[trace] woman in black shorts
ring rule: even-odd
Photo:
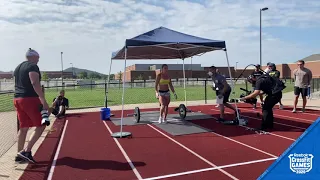
[[[163,63],[161,70],[161,72],[157,75],[156,80],[155,86],[156,96],[159,100],[161,106],[160,108],[160,112],[159,123],[165,122],[166,124],[166,120],[168,112],[168,108],[170,101],[170,93],[169,86],[174,95],[176,99],[177,97],[174,88],[172,84],[171,79],[168,74],[168,65],[164,64]]]

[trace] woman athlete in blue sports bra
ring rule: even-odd
[[[170,101],[170,95],[169,86],[174,95],[177,100],[177,96],[176,94],[170,78],[168,74],[168,65],[164,64],[162,66],[161,72],[157,75],[156,80],[155,86],[156,96],[159,100],[160,104],[161,104],[160,111],[159,123],[166,122],[164,123],[168,122],[166,120],[168,112],[168,108]]]

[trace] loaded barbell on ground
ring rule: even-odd
[[[184,120],[186,116],[187,112],[187,110],[184,104],[180,104],[178,108],[175,109],[175,111],[178,111],[179,115],[181,120]],[[140,122],[141,114],[139,107],[135,107],[134,112],[133,114],[127,114],[127,116],[133,116],[135,120],[136,123],[139,123]],[[145,112],[147,113],[142,113],[145,114],[152,114],[154,113],[149,113]]]

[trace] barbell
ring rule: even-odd
[[[181,120],[184,120],[186,116],[187,112],[186,106],[184,104],[180,104],[178,108],[175,109],[175,111],[178,111],[179,115]],[[127,114],[127,116],[133,116],[135,120],[136,123],[139,123],[140,121],[141,116],[142,112],[141,114],[140,109],[139,107],[135,107],[134,112],[133,114]],[[142,114],[154,114],[150,112],[151,113],[146,113],[148,112]]]

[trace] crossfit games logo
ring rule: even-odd
[[[304,174],[312,170],[312,160],[314,156],[311,154],[299,154],[293,153],[295,154],[291,154],[288,156],[290,160],[290,169],[297,174]]]

